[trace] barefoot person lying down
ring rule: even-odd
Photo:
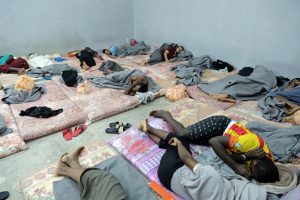
[[[176,134],[167,132],[153,128],[146,122],[144,130],[155,143],[161,148],[167,149],[161,159],[158,169],[158,175],[159,179],[164,186],[176,193],[186,200],[197,200],[201,199],[210,200],[233,200],[237,199],[260,200],[266,200],[266,191],[259,186],[249,182],[236,179],[230,180],[230,181],[224,178],[210,165],[203,165],[199,163],[192,157],[190,149],[189,143],[176,136]]]
[[[278,170],[273,161],[272,155],[267,145],[263,139],[239,123],[225,116],[215,116],[209,117],[185,128],[184,126],[173,118],[169,112],[160,110],[162,111],[152,111],[149,115],[161,118],[169,123],[175,132],[174,137],[182,138],[191,143],[203,145],[210,145],[218,156],[230,167],[237,173],[249,179],[253,178],[259,182],[276,182],[279,178]],[[149,129],[153,131],[155,129]]]
[[[109,200],[124,200],[128,198],[123,190],[121,185],[115,177],[111,174],[103,170],[95,168],[85,168],[80,165],[78,158],[84,147],[79,147],[76,151],[70,154],[66,154],[62,155],[59,161],[55,172],[57,176],[65,176],[69,177],[77,182],[81,186],[82,190],[81,196],[81,200],[98,200],[102,199]]]

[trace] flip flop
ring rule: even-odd
[[[109,123],[109,127],[116,127],[117,125],[121,126],[123,123],[118,121],[116,122]]]
[[[71,133],[71,136],[74,137],[78,136],[80,134],[86,129],[87,129],[87,125],[86,124],[82,124],[78,126],[77,126],[74,131],[75,132]]]
[[[4,200],[8,198],[9,196],[9,192],[5,191],[1,192],[0,193],[0,200]]]
[[[120,134],[118,133],[123,132],[124,127],[123,123],[119,123],[121,124],[116,124],[116,126],[114,127],[112,127],[105,129],[105,132],[109,134]]]
[[[125,131],[130,128],[131,128],[132,125],[130,123],[126,123],[123,127],[123,131]]]
[[[70,132],[72,132],[70,128],[66,128],[68,129],[63,130],[63,136],[66,141],[68,141],[72,139],[72,133]]]

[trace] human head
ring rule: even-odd
[[[177,46],[176,49],[177,54],[178,53],[184,50],[184,47],[182,46]]]
[[[111,55],[112,53],[108,50],[110,49],[106,49],[106,48],[102,50],[102,53],[107,55]]]
[[[267,156],[261,159],[255,159],[251,161],[250,168],[250,172],[252,177],[257,181],[263,183],[271,183],[275,182],[279,180],[279,172],[277,167],[271,159],[270,160]]]

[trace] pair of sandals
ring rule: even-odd
[[[87,129],[87,125],[86,124],[83,124],[76,126],[73,132],[71,128],[68,128],[63,131],[63,136],[66,141],[68,141],[72,139],[73,137],[77,137],[79,135],[86,129]]]
[[[109,128],[105,129],[105,132],[109,134],[118,134],[124,131],[125,131],[131,127],[131,124],[129,123],[124,124],[121,122],[113,122],[109,124]]]

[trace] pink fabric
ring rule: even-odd
[[[19,104],[11,104],[10,106],[20,131],[21,136],[24,140],[28,140],[36,138],[61,131],[66,128],[74,126],[85,122],[87,119],[86,115],[81,111],[79,107],[74,104],[62,91],[52,80],[44,82],[47,92],[47,93],[42,95],[38,101]],[[63,112],[56,116],[54,116],[48,119],[36,118],[25,116],[19,116],[20,111],[28,108],[33,106],[47,106],[53,109],[58,109],[62,108]]]
[[[137,128],[133,127],[126,131],[112,138],[109,143],[138,169],[152,181],[155,181],[161,184],[157,175],[158,165],[159,167],[160,160],[165,151],[164,149],[160,149],[148,136]],[[155,128],[160,129],[171,132],[172,130],[169,125],[161,119],[150,117],[148,119],[150,125]],[[168,191],[177,199],[182,199],[174,193],[170,191]]]
[[[12,129],[13,131],[12,133],[2,136],[0,136],[0,158],[2,158],[20,151],[27,149],[27,147],[24,142],[20,136],[18,128],[11,111],[8,105],[1,102],[0,100],[0,114],[4,117],[5,121],[7,127]],[[0,91],[0,97],[1,99],[4,95],[3,91]]]
[[[54,79],[56,83],[67,96],[87,115],[89,120],[94,121],[100,120],[131,109],[139,105],[139,102],[137,97],[125,95],[123,90],[119,90],[107,88],[102,88],[94,87],[89,81],[88,84],[89,92],[86,94],[77,94],[77,89],[72,87],[68,87],[59,81],[59,79]]]
[[[213,99],[207,94],[195,85],[196,86],[188,86],[186,90],[189,96],[194,99],[203,103],[206,103],[217,107],[223,110],[225,110],[237,104],[233,103],[230,103],[217,101]]]

